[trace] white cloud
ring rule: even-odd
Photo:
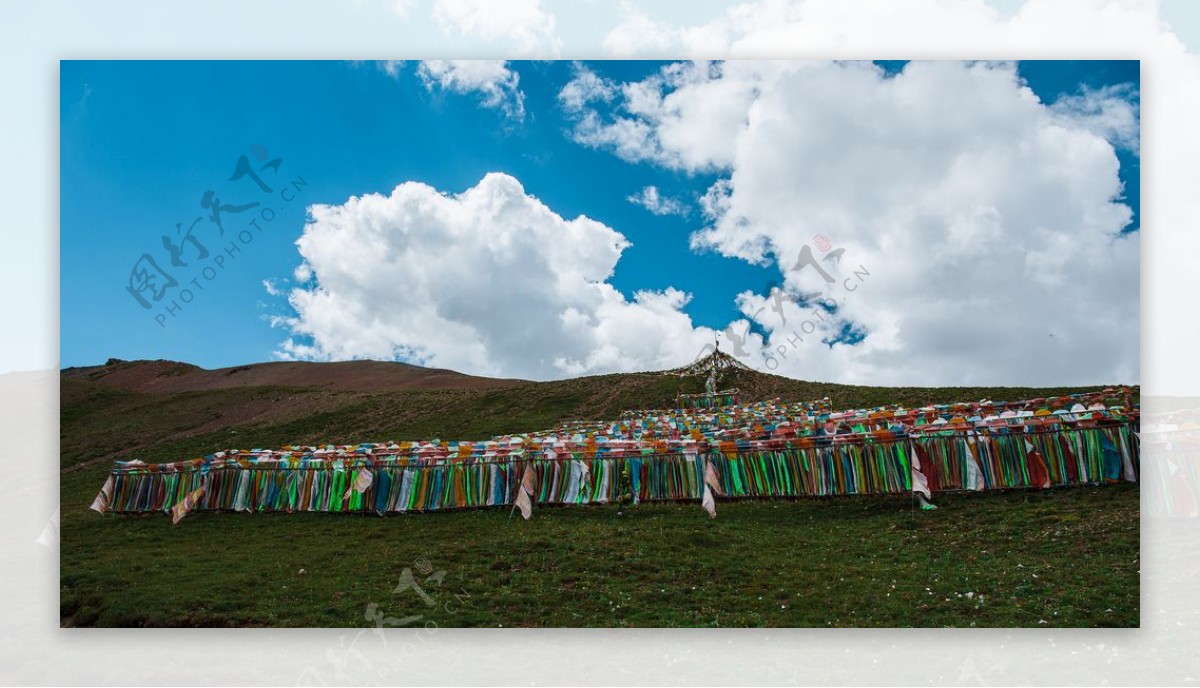
[[[559,99],[567,116],[576,120],[571,134],[577,142],[591,147],[610,150],[629,162],[646,161],[691,172],[710,170],[726,166],[732,161],[734,140],[733,135],[743,125],[761,78],[767,78],[776,68],[765,62],[751,67],[745,63],[682,62],[670,64],[643,81],[621,84],[605,80],[586,70],[577,70],[575,78],[562,89]],[[619,94],[617,106],[603,113],[589,101],[576,97],[576,93]],[[691,88],[703,84],[703,89]]]
[[[674,198],[662,196],[657,187],[652,185],[642,189],[639,193],[628,196],[627,201],[643,207],[653,214],[662,216],[671,215],[687,216],[691,209],[684,203]]]
[[[296,272],[297,280],[313,280],[292,290],[288,298],[296,316],[278,322],[292,333],[277,354],[284,358],[335,360],[364,357],[386,359],[398,357],[428,365],[477,374],[543,379],[594,373],[668,368],[689,361],[714,333],[694,326],[682,309],[689,297],[675,289],[639,292],[629,301],[607,282],[628,242],[620,233],[583,215],[568,221],[525,192],[516,178],[493,172],[462,194],[446,195],[426,185],[410,181],[395,188],[389,196],[374,194],[352,198],[342,205],[312,205],[308,224],[297,244],[304,263]]]
[[[277,296],[282,293],[272,279],[265,279],[261,281],[263,286],[269,296]]]
[[[700,200],[701,209],[705,217],[710,220],[719,219],[728,209],[730,196],[732,192],[732,186],[729,179],[718,179],[705,193]]]
[[[1052,110],[1062,115],[1070,125],[1082,125],[1120,147],[1139,154],[1140,148],[1139,108],[1137,104],[1138,91],[1129,84],[1107,86],[1100,89],[1083,88],[1080,93],[1063,97],[1052,103]]]
[[[461,94],[478,93],[483,106],[502,110],[506,115],[518,120],[524,118],[524,94],[519,88],[519,74],[509,68],[505,60],[427,60],[421,62],[417,73],[430,91],[436,86],[449,91]]]
[[[405,65],[407,61],[401,60],[383,60],[377,62],[378,67],[387,74],[394,78],[398,78],[400,71]]]
[[[780,351],[779,372],[806,378],[877,384],[1027,383],[1032,384],[1127,382],[1138,380],[1138,235],[1118,236],[1131,217],[1129,208],[1116,201],[1122,194],[1113,144],[1136,142],[1137,111],[1122,92],[1088,93],[1050,105],[1040,102],[1006,63],[915,62],[892,78],[870,63],[738,62],[670,66],[642,82],[611,85],[620,95],[606,114],[589,105],[576,113],[585,128],[576,138],[620,156],[687,171],[716,170],[724,176],[700,201],[709,225],[692,237],[693,248],[779,268],[790,294],[834,297],[838,311],[806,332],[793,331],[802,311],[795,306],[766,307],[765,295],[743,294],[738,303],[749,320],[733,325],[738,334],[754,320],[768,340],[752,335],[745,346],[762,360],[763,350]],[[818,257],[826,255],[813,244],[818,233],[846,251],[840,262],[820,261],[834,282],[827,282],[812,268],[793,270],[805,244]],[[860,345],[828,345],[846,326],[866,331]],[[621,146],[622,133],[637,130],[638,147]]]
[[[558,95],[559,103],[568,114],[577,115],[585,110],[589,104],[599,102],[609,102],[616,96],[616,88],[612,81],[601,78],[581,63],[573,64],[574,78],[564,86]]]
[[[1119,236],[1131,213],[1122,203],[1114,145],[1137,147],[1137,109],[1130,90],[1083,91],[1050,104],[1039,102],[1008,63],[913,63],[893,77],[870,63],[743,62],[671,64],[641,82],[617,83],[580,68],[559,95],[560,106],[577,120],[576,139],[626,158],[688,172],[709,171],[721,175],[699,202],[706,225],[692,236],[692,248],[778,268],[788,294],[832,298],[833,313],[745,291],[736,301],[745,316],[724,335],[725,348],[744,347],[750,361],[795,377],[875,384],[1061,384],[1137,381],[1139,235]],[[582,217],[568,222],[525,193],[514,178],[493,174],[462,194],[447,197],[422,184],[402,184],[388,197],[372,195],[337,206],[317,206],[300,244],[304,259],[290,300],[297,313],[281,355],[324,359],[395,356],[474,373],[545,378],[607,371],[665,368],[690,360],[713,336],[681,312],[689,296],[672,289],[624,298],[606,282],[626,244],[618,232]],[[654,186],[630,198],[656,213],[672,205]],[[814,268],[794,269],[805,245],[821,260],[842,249],[841,261],[819,260],[828,282]],[[854,346],[836,343],[848,329],[866,337]],[[828,235],[834,246],[817,246],[816,234]]]
[[[1200,176],[1200,130],[1193,123],[1200,120],[1200,57],[1189,51],[1162,16],[1159,3],[1153,0],[1028,0],[1003,13],[985,3],[950,0],[917,0],[910,2],[827,0],[754,0],[737,4],[713,21],[695,25],[660,26],[671,39],[670,55],[703,58],[945,59],[950,57],[1007,59],[1017,56],[1036,56],[1043,59],[1095,59],[1099,45],[1107,58],[1141,59],[1145,84],[1143,126],[1161,134],[1147,139],[1146,170],[1156,181],[1142,188],[1142,205],[1156,210],[1146,218],[1145,263],[1155,267],[1142,275],[1142,294],[1148,321],[1171,335],[1145,338],[1146,388],[1160,394],[1193,393],[1200,384],[1200,370],[1191,343],[1200,338],[1200,318],[1181,319],[1178,314],[1200,311],[1200,290],[1179,288],[1176,277],[1192,273],[1191,258],[1200,252],[1200,234],[1190,229],[1200,211],[1200,195],[1194,193],[1192,180]],[[661,56],[660,40],[655,37],[636,56]],[[631,56],[629,44],[624,44],[622,56]]]
[[[557,57],[561,49],[561,41],[555,34],[555,18],[543,8],[540,0],[506,0],[502,2],[491,0],[436,0],[432,12],[433,18],[446,36],[460,36],[475,40],[502,42],[509,53],[546,57]]]

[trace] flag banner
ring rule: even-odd
[[[357,473],[353,482],[343,495],[343,500],[349,500],[353,492],[362,495],[373,482],[373,473],[369,470],[365,468],[360,468]]]
[[[516,505],[525,520],[529,520],[532,514],[532,508],[533,500],[537,492],[537,479],[535,470],[531,464],[526,464],[522,478],[518,488],[518,492],[516,500]]]
[[[191,492],[182,500],[174,505],[171,510],[172,514],[172,523],[177,524],[187,515],[203,496],[206,488],[202,486]]]
[[[208,476],[207,498],[186,508],[227,511],[308,511],[381,514],[512,505],[528,486],[529,504],[580,505],[621,501],[625,494],[639,502],[703,500],[705,476],[697,470],[697,456],[680,451],[622,456],[565,451],[555,459],[497,456],[466,460],[391,454],[372,457],[370,466],[357,466],[360,458],[295,453],[285,460],[265,461],[251,453],[227,452],[225,457],[168,464],[119,465],[113,469],[94,505],[119,513],[170,511],[198,488],[202,474]],[[925,492],[1056,487],[1105,483],[1111,474],[1125,481],[1126,469],[1136,481],[1139,469],[1139,443],[1130,425],[967,438],[957,433],[911,437],[900,440],[833,443],[808,440],[770,449],[708,448],[699,454],[726,498],[812,497],[906,493],[914,490],[914,475],[923,476]],[[1118,457],[1115,470],[1105,452]]]
[[[535,505],[582,505],[618,502],[699,501],[715,514],[715,495],[733,499],[917,493],[929,498],[936,492],[1043,488],[1138,481],[1140,470],[1139,412],[1122,404],[1105,407],[1104,398],[1129,398],[1125,389],[1019,402],[977,402],[906,409],[899,406],[832,412],[828,401],[783,403],[777,400],[702,409],[684,408],[630,411],[611,421],[568,421],[548,431],[458,442],[440,440],[333,446],[288,446],[278,449],[227,450],[192,460],[153,464],[139,460],[117,461],[91,508],[101,513],[172,512],[180,518],[191,509],[243,512],[306,511],[383,514],[516,505],[527,519]]]
[[[114,486],[114,478],[111,474],[106,480],[98,494],[89,508],[102,514],[108,510],[110,505]]]
[[[702,507],[708,514],[710,518],[716,518],[715,503],[715,499],[714,495],[722,495],[719,478],[711,462],[706,460],[704,464],[704,483],[702,503]]]

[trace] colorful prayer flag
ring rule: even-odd
[[[349,499],[351,492],[356,492],[361,495],[370,487],[373,482],[373,473],[365,467],[358,471],[352,484],[348,487],[343,496],[343,500]]]
[[[203,485],[198,488],[187,495],[183,500],[172,507],[172,523],[175,524],[182,520],[203,495],[205,491],[205,486]]]

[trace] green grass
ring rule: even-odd
[[[62,525],[61,619],[64,625],[129,626],[368,626],[367,605],[394,619],[417,615],[443,626],[859,626],[1137,626],[1139,622],[1138,492],[1135,486],[1115,486],[1039,492],[941,496],[937,512],[913,511],[911,500],[903,497],[718,503],[718,519],[710,521],[696,504],[540,508],[528,523],[499,509],[385,517],[309,514],[192,514],[175,527],[165,515],[113,516],[64,511]],[[436,606],[427,607],[414,589],[394,593],[406,566],[421,584],[423,562],[430,573],[445,576],[424,586]]]
[[[915,513],[906,497],[719,503],[717,521],[707,519],[696,504],[543,508],[527,523],[499,509],[396,516],[383,518],[319,514],[192,514],[175,527],[165,515],[101,516],[86,510],[116,457],[158,462],[196,457],[222,449],[427,438],[470,439],[548,427],[571,418],[615,418],[623,409],[669,406],[680,379],[653,374],[604,376],[489,390],[423,390],[370,394],[310,389],[254,387],[159,395],[116,391],[93,382],[63,381],[61,400],[61,621],[73,626],[366,626],[369,603],[393,619],[413,615],[446,626],[1043,626],[1137,626],[1139,617],[1138,491],[1132,486],[939,497],[940,511]],[[1081,389],[852,387],[745,373],[736,383],[747,399],[831,397],[837,408],[1047,396]],[[392,594],[405,567],[415,570],[422,557],[445,578],[427,587],[437,606],[428,609],[414,591]],[[684,391],[697,391],[700,381],[687,381]]]

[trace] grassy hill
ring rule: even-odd
[[[615,374],[546,382],[478,378],[448,371],[430,371],[403,364],[366,361],[294,364],[263,364],[213,371],[167,361],[111,361],[105,366],[63,370],[61,385],[62,466],[69,469],[98,464],[109,465],[114,459],[139,458],[148,461],[172,461],[228,449],[316,443],[347,443],[438,438],[478,440],[502,433],[540,430],[567,419],[612,419],[626,409],[670,407],[677,391],[701,392],[702,380],[651,373]],[[839,410],[902,402],[909,406],[985,399],[1008,400],[1069,393],[1104,388],[918,387],[870,387],[803,381],[752,371],[735,371],[721,381],[723,386],[737,386],[747,402],[767,399],[808,400],[829,397]]]
[[[403,568],[422,558],[453,571],[472,599],[471,612],[437,620],[442,625],[1038,625],[1137,625],[1138,504],[1136,487],[947,497],[942,511],[913,513],[907,497],[720,504],[720,519],[710,524],[693,505],[553,509],[529,522],[510,522],[500,510],[369,519],[323,515],[194,514],[174,528],[162,515],[102,517],[87,509],[113,460],[135,458],[153,462],[192,458],[222,449],[430,438],[471,439],[549,427],[563,420],[615,418],[623,409],[670,407],[677,391],[699,392],[702,381],[650,373],[609,375],[550,382],[495,380],[390,363],[266,364],[211,371],[171,361],[111,361],[102,366],[61,371],[61,614],[66,625],[369,625],[363,610],[374,600],[383,610]],[[746,400],[831,398],[836,408],[1027,398],[1085,391],[1081,388],[883,388],[800,381],[742,370],[721,383],[741,389]],[[931,576],[961,592],[995,588],[984,605],[926,599]],[[1040,569],[1059,587],[1029,576]],[[1065,577],[1067,559],[1081,575]]]

